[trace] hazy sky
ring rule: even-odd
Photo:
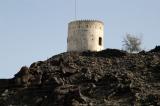
[[[74,0],[0,0],[0,78],[6,78],[13,77],[16,72],[24,65],[30,66],[31,63],[41,60],[45,60],[50,57],[56,54],[66,51],[67,27],[68,23],[74,19]],[[143,35],[143,48],[148,49],[154,48],[156,45],[160,45],[160,0],[77,0],[77,19],[93,19],[102,20],[105,24],[105,48],[113,48],[122,49],[122,40],[126,33],[129,33],[139,35]]]

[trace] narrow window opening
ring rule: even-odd
[[[102,46],[102,39],[103,38],[99,37],[99,45]]]
[[[86,29],[87,28],[90,26],[86,25]]]

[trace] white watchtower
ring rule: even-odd
[[[67,46],[67,51],[80,51],[78,52],[87,51],[99,51],[103,50],[104,46],[103,48],[104,44],[103,42],[104,36],[104,26],[103,22],[95,20],[76,20],[78,21],[73,21],[69,23],[68,27],[68,31]]]

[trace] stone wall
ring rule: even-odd
[[[103,22],[99,21],[91,20],[84,20],[80,21],[73,21],[69,23],[68,28],[68,35],[67,44],[68,48],[67,46],[67,51],[89,51],[87,50],[94,51],[98,51],[103,50],[103,45],[104,45],[103,41],[104,35],[104,26]]]

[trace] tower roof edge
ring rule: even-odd
[[[100,23],[104,25],[103,21],[97,20],[93,20],[87,19],[85,20],[74,20],[70,22],[69,23],[69,24],[73,23],[86,22],[96,22]]]

